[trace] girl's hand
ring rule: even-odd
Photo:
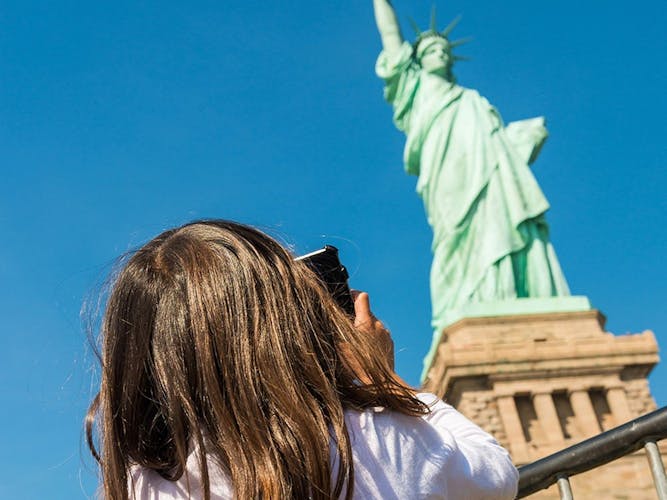
[[[387,366],[392,372],[394,369],[394,344],[390,333],[384,326],[381,321],[376,318],[371,311],[369,297],[368,293],[357,291],[352,291],[354,301],[355,315],[355,319],[354,324],[357,329],[370,337],[377,348],[374,354],[378,356],[381,362]]]

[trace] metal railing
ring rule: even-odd
[[[519,467],[520,478],[518,498],[522,498],[557,483],[562,499],[573,499],[569,477],[594,469],[640,449],[644,448],[648,457],[659,500],[667,500],[667,480],[660,452],[657,445],[658,441],[667,438],[667,407],[658,410],[643,416],[532,463]]]

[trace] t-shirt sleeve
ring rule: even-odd
[[[376,63],[376,74],[385,81],[384,94],[385,99],[394,106],[394,124],[401,130],[407,132],[410,114],[414,98],[419,85],[419,67],[414,61],[412,55],[412,47],[408,42],[404,42],[398,50],[394,52],[381,51]]]
[[[515,499],[518,485],[518,472],[512,462],[508,452],[498,444],[496,440],[453,408],[432,394],[422,393],[417,397],[431,407],[431,413],[423,418],[437,431],[441,439],[440,443],[433,443],[433,447],[440,447],[440,450],[430,450],[434,453],[443,453],[442,466],[437,476],[432,479],[434,486],[443,485],[442,497],[451,500]]]

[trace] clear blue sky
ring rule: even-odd
[[[329,242],[339,246],[352,275],[352,286],[370,291],[375,311],[394,332],[399,373],[416,384],[430,339],[428,281],[431,236],[412,179],[403,173],[401,159],[404,137],[394,128],[373,67],[380,46],[369,0],[340,2],[174,1],[57,2],[5,0],[0,5],[0,231],[0,316],[3,320],[0,362],[3,408],[0,414],[0,498],[82,498],[93,495],[96,482],[82,439],[81,422],[94,387],[94,363],[79,316],[82,301],[94,295],[115,257],[168,227],[201,217],[231,218],[261,226],[305,252]],[[548,215],[554,244],[574,294],[586,295],[608,318],[608,329],[616,334],[653,329],[664,349],[667,344],[667,212],[666,71],[665,67],[667,11],[659,0],[587,2],[569,0],[542,2],[438,1],[441,26],[461,12],[464,16],[454,35],[476,37],[459,52],[473,59],[454,68],[461,85],[478,88],[501,112],[506,122],[538,115],[546,115],[551,136],[533,169],[552,206]],[[407,35],[408,15],[426,26],[432,1],[401,1],[395,3]],[[667,362],[655,368],[650,382],[659,405],[667,405]]]

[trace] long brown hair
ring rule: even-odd
[[[168,480],[178,480],[186,471],[187,455],[197,449],[203,491],[189,492],[210,499],[208,453],[230,477],[237,498],[351,498],[354,482],[351,446],[344,419],[344,410],[381,406],[414,416],[428,411],[407,388],[394,381],[390,368],[370,354],[374,351],[368,339],[335,304],[313,273],[270,237],[253,228],[228,221],[210,220],[196,222],[162,233],[133,254],[114,281],[101,325],[101,387],[89,410],[85,424],[89,447],[100,463],[104,498],[127,500],[132,467],[139,466],[153,470]],[[355,357],[367,383],[361,384],[341,355],[341,344]],[[96,422],[100,452],[94,446],[93,427]]]

